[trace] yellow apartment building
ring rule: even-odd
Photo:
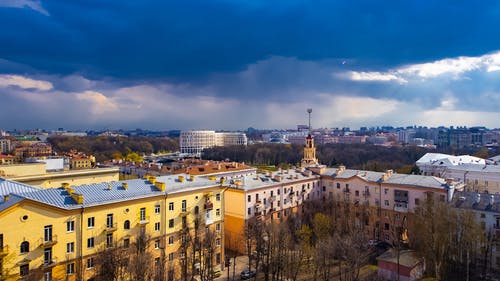
[[[210,264],[213,271],[220,269],[224,256],[223,190],[217,182],[204,178],[185,175],[176,175],[124,181],[74,186],[65,183],[59,188],[37,190],[16,182],[3,180],[9,188],[8,193],[4,191],[0,206],[0,279],[17,280],[21,277],[33,277],[37,280],[92,280],[96,272],[98,256],[102,250],[115,248],[126,249],[133,246],[140,234],[146,234],[148,239],[147,249],[155,266],[161,263],[167,264],[166,280],[179,280],[182,272],[182,262],[188,259],[194,263],[197,270],[203,269],[205,264]],[[195,224],[201,234],[199,240],[210,233],[212,249],[209,256],[199,253],[204,256],[186,256],[186,238],[198,236],[194,233]]]
[[[225,228],[226,248],[237,251],[245,254],[246,248],[245,226],[250,220],[255,218],[264,220],[279,220],[286,219],[291,213],[296,211],[301,208],[302,203],[308,200],[318,199],[322,198],[322,194],[320,186],[320,177],[303,168],[298,168],[260,174],[255,172],[248,174],[225,178],[222,185],[228,189],[225,192]]]

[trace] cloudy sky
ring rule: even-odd
[[[144,1],[102,0],[68,1],[0,0],[0,129],[37,128],[97,129],[120,128],[185,129],[292,128],[307,121],[306,108],[313,107],[313,127],[325,127],[389,125],[397,126],[420,125],[455,125],[500,127],[500,1],[475,1],[372,1],[364,0],[348,1],[278,0]]]

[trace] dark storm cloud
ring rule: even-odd
[[[495,1],[482,1],[475,3],[468,1],[440,1],[436,3],[421,1],[259,1],[249,4],[245,1],[42,1],[50,16],[28,9],[0,8],[0,25],[6,27],[0,33],[2,48],[0,56],[5,59],[25,64],[49,73],[66,74],[76,72],[95,78],[106,76],[134,79],[181,81],[197,81],[212,73],[243,70],[249,64],[274,56],[291,57],[311,61],[341,58],[361,59],[379,66],[393,65],[457,55],[478,55],[499,47],[500,41],[497,28],[500,24],[498,5]]]

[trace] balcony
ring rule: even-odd
[[[149,216],[140,216],[138,222],[139,220],[139,225],[144,225],[149,224],[150,218]]]
[[[395,202],[394,207],[394,211],[401,212],[405,213],[408,212],[408,203],[406,202]]]
[[[107,233],[111,233],[116,231],[117,229],[117,223],[112,223],[114,224],[108,224],[105,229],[104,232]]]
[[[368,191],[364,191],[363,194],[364,197],[369,197],[370,196],[370,192]]]
[[[44,248],[53,246],[53,245],[57,244],[57,235],[51,235],[53,236],[45,237],[40,238],[40,243],[41,247],[45,247]]]
[[[3,245],[5,246],[0,247],[0,257],[6,256],[9,252],[8,245]]]
[[[270,196],[269,198],[269,202],[274,202],[276,200],[276,196]]]
[[[344,188],[343,191],[345,193],[350,193],[350,189],[348,188]]]
[[[49,260],[44,260],[41,266],[41,267],[45,269],[54,267],[57,263],[57,259],[53,259]]]

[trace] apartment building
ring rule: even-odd
[[[453,198],[452,205],[457,208],[470,210],[474,212],[476,216],[476,220],[480,222],[486,234],[484,241],[491,244],[485,246],[490,252],[485,256],[490,261],[485,263],[489,272],[493,271],[500,272],[500,194],[491,194],[463,191],[465,192],[457,192]]]
[[[45,280],[91,280],[95,274],[96,256],[104,249],[120,246],[126,248],[134,244],[141,233],[147,234],[149,238],[147,248],[156,264],[165,260],[168,265],[167,280],[180,280],[180,264],[187,255],[181,249],[186,241],[186,230],[191,231],[196,228],[201,228],[203,233],[214,233],[213,266],[219,269],[224,259],[223,195],[223,191],[218,183],[208,179],[186,175],[176,175],[107,183],[73,186],[66,184],[59,188],[39,190],[28,190],[25,185],[9,181],[10,190],[3,193],[3,199],[0,203],[0,225],[10,225],[0,229],[0,272],[10,280],[17,280],[35,271],[40,272]],[[202,263],[208,260],[197,257]]]
[[[399,174],[395,173],[391,170],[380,172],[346,169],[343,165],[338,168],[330,168],[321,170],[321,185],[326,197],[332,200],[351,203],[356,206],[367,206],[369,215],[365,219],[365,234],[368,239],[376,239],[390,242],[394,241],[394,228],[402,228],[401,233],[405,236],[407,225],[407,213],[411,212],[429,196],[433,196],[442,201],[450,202],[455,191],[463,189],[463,185],[450,179],[446,180],[431,176]]]
[[[284,219],[288,217],[292,212],[296,212],[306,200],[320,199],[322,195],[320,184],[320,177],[303,168],[293,169],[283,170],[261,174],[254,172],[244,175],[222,178],[222,186],[226,187],[225,196],[226,203],[224,204],[225,214],[225,228],[226,246],[241,253],[246,251],[245,227],[248,222],[253,219],[267,220]]]

